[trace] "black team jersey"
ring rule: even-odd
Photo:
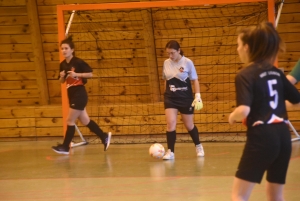
[[[266,67],[266,66],[263,67],[257,64],[252,64],[247,67],[239,72],[236,77],[235,81],[236,91],[236,96],[237,106],[245,105],[250,107],[250,112],[248,116],[246,121],[247,127],[255,126],[262,124],[269,124],[282,122],[288,119],[285,103],[285,99],[294,104],[300,102],[300,95],[297,89],[287,79],[283,72],[279,69],[273,66]]]
[[[86,78],[76,77],[78,78],[73,78],[66,73],[69,71],[73,71],[77,73],[87,73],[92,72],[92,70],[90,66],[85,62],[81,59],[76,57],[72,57],[72,58],[68,64],[65,59],[60,64],[60,72],[64,70],[66,74],[65,76],[67,88],[69,89],[70,87],[75,86],[83,85],[88,82]]]

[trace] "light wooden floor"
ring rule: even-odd
[[[100,200],[113,201],[117,200],[124,201],[172,200],[185,201],[189,200],[196,201],[230,201],[231,187],[233,178],[243,147],[244,143],[203,143],[206,154],[205,158],[196,158],[194,148],[191,143],[176,144],[175,161],[168,161],[156,160],[149,157],[148,152],[149,144],[138,144],[122,145],[112,144],[107,152],[103,152],[103,146],[99,144],[92,144],[85,146],[73,148],[72,153],[68,156],[57,154],[50,149],[51,145],[56,145],[56,141],[40,141],[36,142],[0,142],[0,200],[8,201],[15,200],[45,201],[52,200],[59,201],[82,200],[87,201]],[[287,201],[300,201],[300,141],[293,143],[293,151],[290,163],[285,190],[285,197]],[[260,201],[266,200],[265,191],[265,180],[260,185],[256,185],[249,200]]]

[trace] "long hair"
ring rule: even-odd
[[[272,23],[268,22],[263,22],[256,26],[244,28],[239,31],[239,36],[243,44],[247,44],[249,48],[249,62],[260,63],[264,63],[273,64],[279,52],[285,52],[285,46],[280,37],[278,33],[275,29]]]
[[[165,49],[169,48],[167,49],[174,49],[178,51],[180,48],[180,55],[183,56],[183,52],[180,47],[179,43],[175,40],[171,40],[166,44]]]

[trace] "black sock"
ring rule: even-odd
[[[69,148],[71,142],[75,134],[75,125],[68,125],[67,128],[65,136],[63,143],[63,146],[67,148],[67,147]]]
[[[168,149],[172,150],[170,151],[174,153],[175,146],[176,136],[176,131],[167,132],[169,131],[166,132],[167,137],[167,141]]]
[[[199,137],[199,135],[198,130],[196,126],[194,126],[194,128],[190,131],[189,132],[190,135],[195,145],[197,145],[201,143]]]
[[[103,132],[97,124],[92,120],[90,120],[90,121],[87,125],[87,127],[91,130],[89,131],[93,132],[101,139],[102,143],[104,143],[106,138],[107,138],[107,135],[103,133]]]

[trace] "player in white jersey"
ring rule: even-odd
[[[165,113],[167,124],[167,133],[166,131],[168,150],[163,158],[165,160],[171,160],[175,158],[174,149],[175,151],[176,132],[177,116],[178,110],[181,114],[182,120],[196,147],[197,156],[204,156],[204,150],[199,138],[198,128],[194,124],[193,117],[194,109],[199,110],[203,107],[202,101],[200,95],[200,89],[197,72],[192,61],[189,59],[183,56],[183,52],[180,48],[179,42],[172,40],[166,44],[166,51],[169,56],[169,59],[165,60],[162,74],[165,81],[165,86],[164,101]],[[194,85],[195,95],[195,100],[193,96],[191,81]]]

